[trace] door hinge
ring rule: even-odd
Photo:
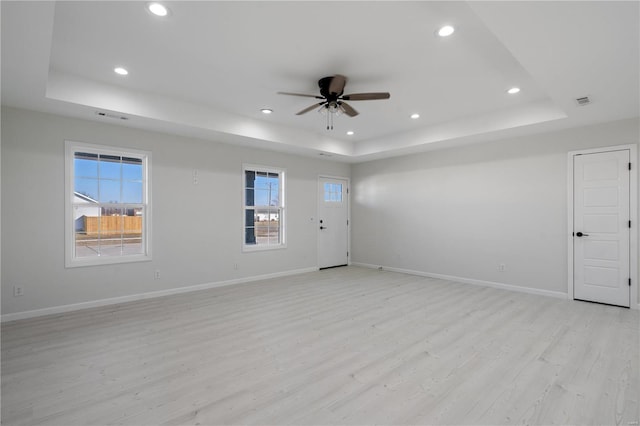
[[[632,165],[630,161],[628,164],[628,170],[631,170],[632,169]]]
[[[349,252],[347,250],[347,257],[349,257]]]
[[[628,227],[631,228],[631,220],[629,220],[628,223]]]
[[[631,278],[629,278],[628,281],[628,285],[631,286]]]
[[[346,188],[346,193],[349,194],[349,188]]]

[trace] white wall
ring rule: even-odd
[[[308,219],[316,215],[317,175],[351,176],[352,182],[352,260],[356,262],[499,283],[565,294],[567,285],[567,151],[603,146],[639,143],[639,120],[627,120],[594,126],[353,165],[258,150],[3,107],[2,120],[1,208],[2,212],[2,315],[92,301],[315,267],[317,263],[317,226]],[[64,265],[64,139],[150,150],[153,154],[153,262],[66,269]],[[241,253],[241,167],[243,162],[287,168],[288,249],[253,253]],[[24,287],[25,296],[13,297],[13,284]],[[193,169],[199,169],[199,186],[192,185]],[[506,272],[496,271],[499,263],[507,264]],[[161,270],[161,280],[154,280],[154,270]]]
[[[639,143],[638,119],[581,128],[358,164],[352,167],[352,261],[360,263],[529,288],[546,292],[567,293],[567,155],[569,151],[595,147]],[[498,271],[498,264],[506,264],[505,272]]]
[[[309,219],[316,216],[317,175],[323,174],[349,177],[350,169],[347,164],[234,146],[15,109],[3,107],[2,112],[2,310],[3,315],[98,300],[315,267],[317,263],[317,229]],[[68,140],[148,150],[152,152],[153,260],[149,262],[64,269],[64,142]],[[242,224],[241,195],[242,162],[285,168],[287,172],[287,215],[288,247],[280,251],[241,253]],[[13,297],[13,284],[24,287],[24,296]],[[193,169],[198,169],[199,185],[193,185]],[[154,270],[161,270],[161,280],[154,280]]]

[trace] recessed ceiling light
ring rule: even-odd
[[[509,89],[508,88],[507,93],[511,94],[515,94],[520,92],[520,88],[516,87],[513,87]]]
[[[419,114],[415,113],[411,115],[410,118],[413,119],[417,119],[421,116]]]
[[[115,69],[114,67],[114,72],[120,75],[128,75],[128,70],[122,67],[116,67]]]
[[[353,135],[354,135],[354,131],[347,131],[346,134],[350,136]]]
[[[442,37],[446,37],[449,36],[454,33],[455,30],[453,26],[447,25],[446,25],[442,27],[437,31],[438,36]]]
[[[153,3],[148,3],[147,8],[150,12],[157,16],[162,17],[167,16],[168,14],[168,10],[165,6],[161,4],[156,2],[151,2]]]
[[[263,108],[262,110],[261,108],[261,112],[264,114],[268,114],[266,115],[273,113],[273,110],[267,108]]]

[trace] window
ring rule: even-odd
[[[260,166],[244,165],[243,170],[244,185],[243,218],[243,249],[246,251],[277,248],[285,247],[284,223],[285,219],[284,202],[284,170],[276,169]]]
[[[150,212],[149,195],[150,153],[141,151],[78,143],[67,141],[66,147],[66,266],[68,267],[150,260]]]
[[[341,203],[342,201],[342,184],[338,183],[328,183],[324,182],[324,202]]]

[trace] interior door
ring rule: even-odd
[[[329,178],[320,177],[319,182],[319,215],[318,213],[319,257],[318,261],[320,269],[338,266],[343,266],[348,264],[348,185],[347,179]]]
[[[629,168],[630,150],[615,151],[578,155],[574,156],[574,227],[573,231],[574,257],[574,299],[590,301],[630,307],[630,268],[629,264],[630,244],[630,173]]]

